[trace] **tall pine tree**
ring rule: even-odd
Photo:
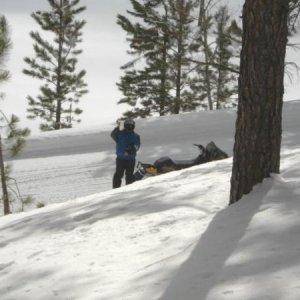
[[[238,49],[240,45],[233,47],[240,38],[237,24],[230,19],[226,7],[222,7],[214,18],[216,0],[149,0],[143,1],[131,0],[133,10],[128,12],[130,18],[118,15],[118,24],[126,31],[130,48],[129,54],[132,55],[132,60],[123,67],[125,74],[117,84],[124,97],[118,102],[130,105],[132,109],[124,114],[125,116],[138,117],[144,117],[154,114],[163,115],[167,113],[177,114],[183,111],[191,111],[200,107],[213,109],[233,106],[231,96],[236,90],[236,85],[238,69],[234,64],[234,56],[239,53]]]
[[[9,119],[0,109],[0,168],[1,178],[2,198],[4,213],[4,215],[11,213],[10,206],[10,202],[8,180],[9,182],[8,173],[8,166],[4,162],[4,155],[7,151],[11,156],[17,155],[22,149],[25,143],[25,139],[30,133],[28,129],[20,129],[18,126],[19,119],[13,114]],[[5,62],[6,55],[11,45],[8,32],[8,28],[6,19],[4,16],[0,16],[0,83],[9,79],[9,72],[2,68]]]
[[[167,25],[169,14],[168,6],[165,0],[150,0],[142,2],[135,0],[131,0],[132,10],[128,11],[129,16],[134,17],[135,23],[125,16],[119,14],[117,22],[127,34],[127,39],[130,44],[130,49],[129,54],[133,57],[131,62],[123,66],[124,74],[117,85],[124,96],[119,102],[119,104],[125,103],[134,108],[124,114],[128,117],[145,117],[157,113],[164,116],[169,110],[169,104],[171,100],[168,57],[171,44],[170,34]]]
[[[171,68],[173,85],[175,93],[174,100],[172,104],[172,113],[177,114],[183,111],[189,111],[195,109],[194,98],[190,88],[191,80],[191,73],[193,70],[193,64],[191,63],[191,59],[194,53],[198,50],[196,44],[194,37],[194,21],[195,19],[193,15],[194,10],[197,6],[197,1],[191,0],[169,0],[168,3],[170,10],[169,25],[168,25],[172,38],[174,41],[171,54],[169,61]]]
[[[39,32],[31,32],[31,36],[34,41],[34,48],[35,56],[32,58],[27,57],[24,59],[28,66],[23,72],[27,75],[41,80],[45,83],[40,89],[40,94],[36,97],[28,96],[28,118],[33,119],[40,118],[42,121],[40,125],[41,130],[49,130],[65,128],[71,128],[74,122],[80,122],[79,115],[83,112],[78,106],[80,98],[87,93],[86,85],[84,78],[86,72],[83,70],[77,71],[76,67],[78,62],[77,56],[81,54],[82,50],[78,49],[77,45],[81,42],[82,30],[86,22],[76,17],[87,8],[79,5],[80,0],[48,0],[50,11],[37,11],[32,14],[33,19],[38,23],[42,30],[52,34],[54,40],[50,41],[42,37]]]
[[[237,87],[238,63],[240,54],[241,42],[241,30],[235,21],[229,16],[227,6],[222,6],[216,11],[215,7],[218,2],[216,1],[200,0],[197,39],[199,46],[199,55],[192,59],[196,66],[196,74],[193,79],[191,86],[194,93],[194,97],[198,99],[200,107],[211,110],[232,107],[236,105],[235,100],[230,97],[237,93]]]
[[[234,47],[235,40],[241,39],[241,33],[235,21],[231,21],[227,6],[221,6],[218,10],[214,17],[216,25],[215,35],[216,37],[216,45],[214,55],[214,64],[216,71],[215,81],[216,80],[214,97],[215,101],[215,108],[218,109],[232,107],[236,107],[236,102],[230,98],[235,94],[237,94],[237,76],[239,72],[238,67],[233,60],[236,55],[235,52],[237,52],[239,57],[239,44],[236,50]]]
[[[197,66],[196,70],[198,74],[196,81],[194,84],[193,89],[200,101],[201,106],[210,110],[214,110],[213,89],[213,81],[215,77],[212,64],[214,60],[214,52],[212,44],[209,40],[209,37],[212,32],[214,22],[212,10],[216,4],[216,0],[200,0],[199,3],[198,30],[197,35],[197,39],[199,46],[200,57],[200,61],[196,62]],[[207,104],[203,102],[206,100]]]
[[[3,82],[7,80],[9,76],[9,72],[7,70],[3,69],[2,68],[5,58],[5,57],[10,46],[10,42],[8,34],[7,22],[5,17],[4,16],[0,16],[0,83]],[[9,200],[8,193],[5,168],[3,156],[2,137],[2,131],[1,129],[0,136],[0,166],[1,176],[2,198],[4,211],[4,215],[9,214],[10,212]]]

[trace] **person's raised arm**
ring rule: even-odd
[[[118,127],[114,128],[114,129],[111,133],[111,137],[116,143],[117,141],[118,134],[120,130],[119,131],[119,127]]]
[[[120,132],[121,131],[124,129],[124,123],[123,121],[119,119],[118,121],[117,119],[117,127],[115,128],[114,129],[111,133],[111,136],[114,141],[117,142],[118,136],[118,135]]]

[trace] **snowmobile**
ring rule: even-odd
[[[193,145],[199,149],[200,153],[195,159],[187,160],[175,160],[169,157],[162,157],[157,160],[152,164],[150,164],[139,162],[138,163],[136,172],[134,174],[135,181],[139,181],[148,175],[153,176],[162,174],[167,173],[173,171],[184,169],[194,166],[217,160],[228,158],[227,154],[219,148],[218,148],[214,142],[211,142],[205,147],[200,144],[195,144]]]

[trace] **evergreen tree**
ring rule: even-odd
[[[295,33],[296,31],[297,23],[299,19],[300,13],[300,0],[289,0],[289,13],[288,20],[289,34]]]
[[[215,59],[214,54],[213,44],[209,41],[209,37],[213,30],[214,20],[212,10],[216,4],[216,0],[200,0],[198,22],[197,43],[198,41],[199,47],[200,58],[196,62],[197,67],[196,69],[198,76],[194,78],[192,88],[194,92],[194,97],[199,99],[200,102],[199,105],[210,110],[214,110],[213,99],[213,82],[216,78],[213,68],[213,63]],[[207,104],[203,101],[207,100]]]
[[[5,61],[6,55],[10,47],[11,43],[9,37],[8,31],[8,27],[6,19],[4,16],[0,16],[0,83],[6,81],[9,77],[9,73],[7,70],[3,69],[2,68],[3,65]]]
[[[127,12],[137,22],[135,23],[124,16],[118,15],[118,23],[127,33],[130,49],[129,53],[133,56],[132,60],[123,67],[125,73],[118,84],[120,90],[124,96],[119,102],[129,104],[133,108],[125,113],[125,117],[144,117],[157,113],[161,115],[168,113],[177,114],[182,111],[193,111],[199,107],[211,109],[234,106],[231,96],[237,91],[236,85],[238,68],[234,63],[234,57],[238,59],[241,43],[241,32],[235,21],[230,20],[226,7],[222,7],[214,17],[215,6],[218,0],[149,0],[143,1],[131,0],[133,10]],[[199,17],[194,17],[199,7]],[[212,40],[215,28],[215,40]]]
[[[197,1],[189,0],[168,0],[168,4],[170,9],[169,25],[168,25],[174,44],[169,61],[171,67],[172,77],[173,85],[174,83],[175,95],[172,105],[172,113],[177,114],[182,110],[187,111],[195,109],[197,105],[190,87],[191,83],[191,74],[193,70],[193,64],[190,62],[193,55],[198,49],[197,45],[194,39],[194,26],[193,28],[194,19],[193,12],[197,5]]]
[[[9,173],[9,165],[5,165],[4,160],[4,153],[8,151],[12,157],[13,156],[17,155],[22,149],[25,143],[25,139],[30,133],[28,129],[20,129],[18,126],[19,119],[14,115],[9,118],[6,117],[4,113],[0,109],[0,170],[1,176],[2,198],[4,211],[4,215],[11,213],[10,207],[9,188],[8,183],[10,179],[8,175]],[[9,38],[7,22],[5,17],[1,16],[0,19],[0,83],[7,80],[9,76],[9,71],[2,69],[2,67],[5,61],[6,54],[10,47],[10,42]]]
[[[124,96],[119,102],[119,104],[125,103],[134,108],[124,114],[128,117],[145,117],[156,113],[163,115],[168,112],[171,99],[170,92],[170,85],[168,59],[168,54],[171,44],[169,31],[167,25],[169,11],[165,0],[149,0],[141,2],[136,0],[131,0],[132,11],[127,11],[130,16],[134,17],[135,23],[132,22],[125,16],[119,14],[117,22],[127,34],[127,39],[130,44],[131,51],[128,52],[133,56],[133,60],[123,67],[125,74],[121,77],[120,81],[117,85]]]
[[[41,130],[49,130],[65,128],[71,128],[74,122],[80,122],[79,116],[83,111],[77,106],[81,97],[87,93],[86,84],[84,78],[86,72],[83,70],[77,72],[76,67],[78,62],[77,57],[83,52],[76,46],[81,42],[82,30],[86,22],[75,17],[86,9],[83,5],[78,7],[80,0],[48,0],[50,11],[37,11],[32,14],[33,19],[38,23],[42,30],[51,33],[54,37],[53,41],[49,41],[41,36],[39,32],[31,32],[31,36],[34,42],[34,50],[35,54],[34,58],[27,57],[24,59],[28,66],[23,72],[27,75],[41,80],[45,83],[40,89],[40,94],[35,98],[28,96],[28,118],[33,119],[39,118],[43,121],[40,125]]]
[[[0,111],[0,164],[1,174],[2,196],[4,211],[4,215],[11,213],[10,204],[14,195],[23,203],[23,200],[18,191],[17,194],[15,190],[10,184],[13,180],[15,186],[16,184],[15,180],[10,176],[11,165],[4,163],[4,153],[7,156],[13,157],[19,154],[22,150],[25,145],[26,138],[30,133],[29,128],[21,129],[19,126],[19,118],[12,114],[10,118],[6,117],[6,116],[1,109]],[[13,196],[10,194],[14,194]]]
[[[4,16],[0,16],[0,83],[7,80],[9,76],[9,72],[6,70],[2,69],[3,63],[7,52],[10,46],[10,42],[8,34],[7,22],[5,17]],[[2,198],[4,210],[5,215],[10,213],[9,201],[8,194],[6,178],[6,174],[4,162],[3,158],[2,139],[2,132],[0,132],[0,164],[1,178],[2,194],[3,194]]]
[[[214,1],[200,0],[198,24],[197,40],[199,44],[199,56],[192,60],[196,65],[197,74],[193,79],[191,87],[194,93],[194,97],[198,99],[200,107],[211,110],[235,106],[235,102],[230,97],[237,92],[237,76],[239,72],[238,67],[235,63],[239,61],[241,44],[241,30],[235,21],[230,18],[227,6],[221,6],[216,13],[214,8],[218,2]]]
[[[232,107],[236,106],[236,102],[231,100],[231,96],[237,93],[237,82],[238,66],[233,63],[232,59],[237,55],[234,52],[240,53],[239,48],[234,50],[234,41],[238,41],[241,37],[241,34],[235,21],[230,22],[230,17],[227,6],[221,6],[214,17],[216,25],[215,36],[216,34],[216,46],[214,54],[214,60],[216,71],[216,80],[214,97],[215,101],[215,108],[218,109]]]

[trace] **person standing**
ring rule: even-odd
[[[125,178],[126,184],[130,184],[134,182],[134,176],[133,176],[135,165],[135,160],[137,152],[140,147],[140,136],[134,132],[135,128],[135,124],[134,120],[130,119],[126,119],[125,121],[118,121],[118,125],[111,133],[111,137],[116,143],[116,156],[117,154],[116,163],[116,170],[113,179],[113,188],[120,188],[124,174],[125,172]]]

